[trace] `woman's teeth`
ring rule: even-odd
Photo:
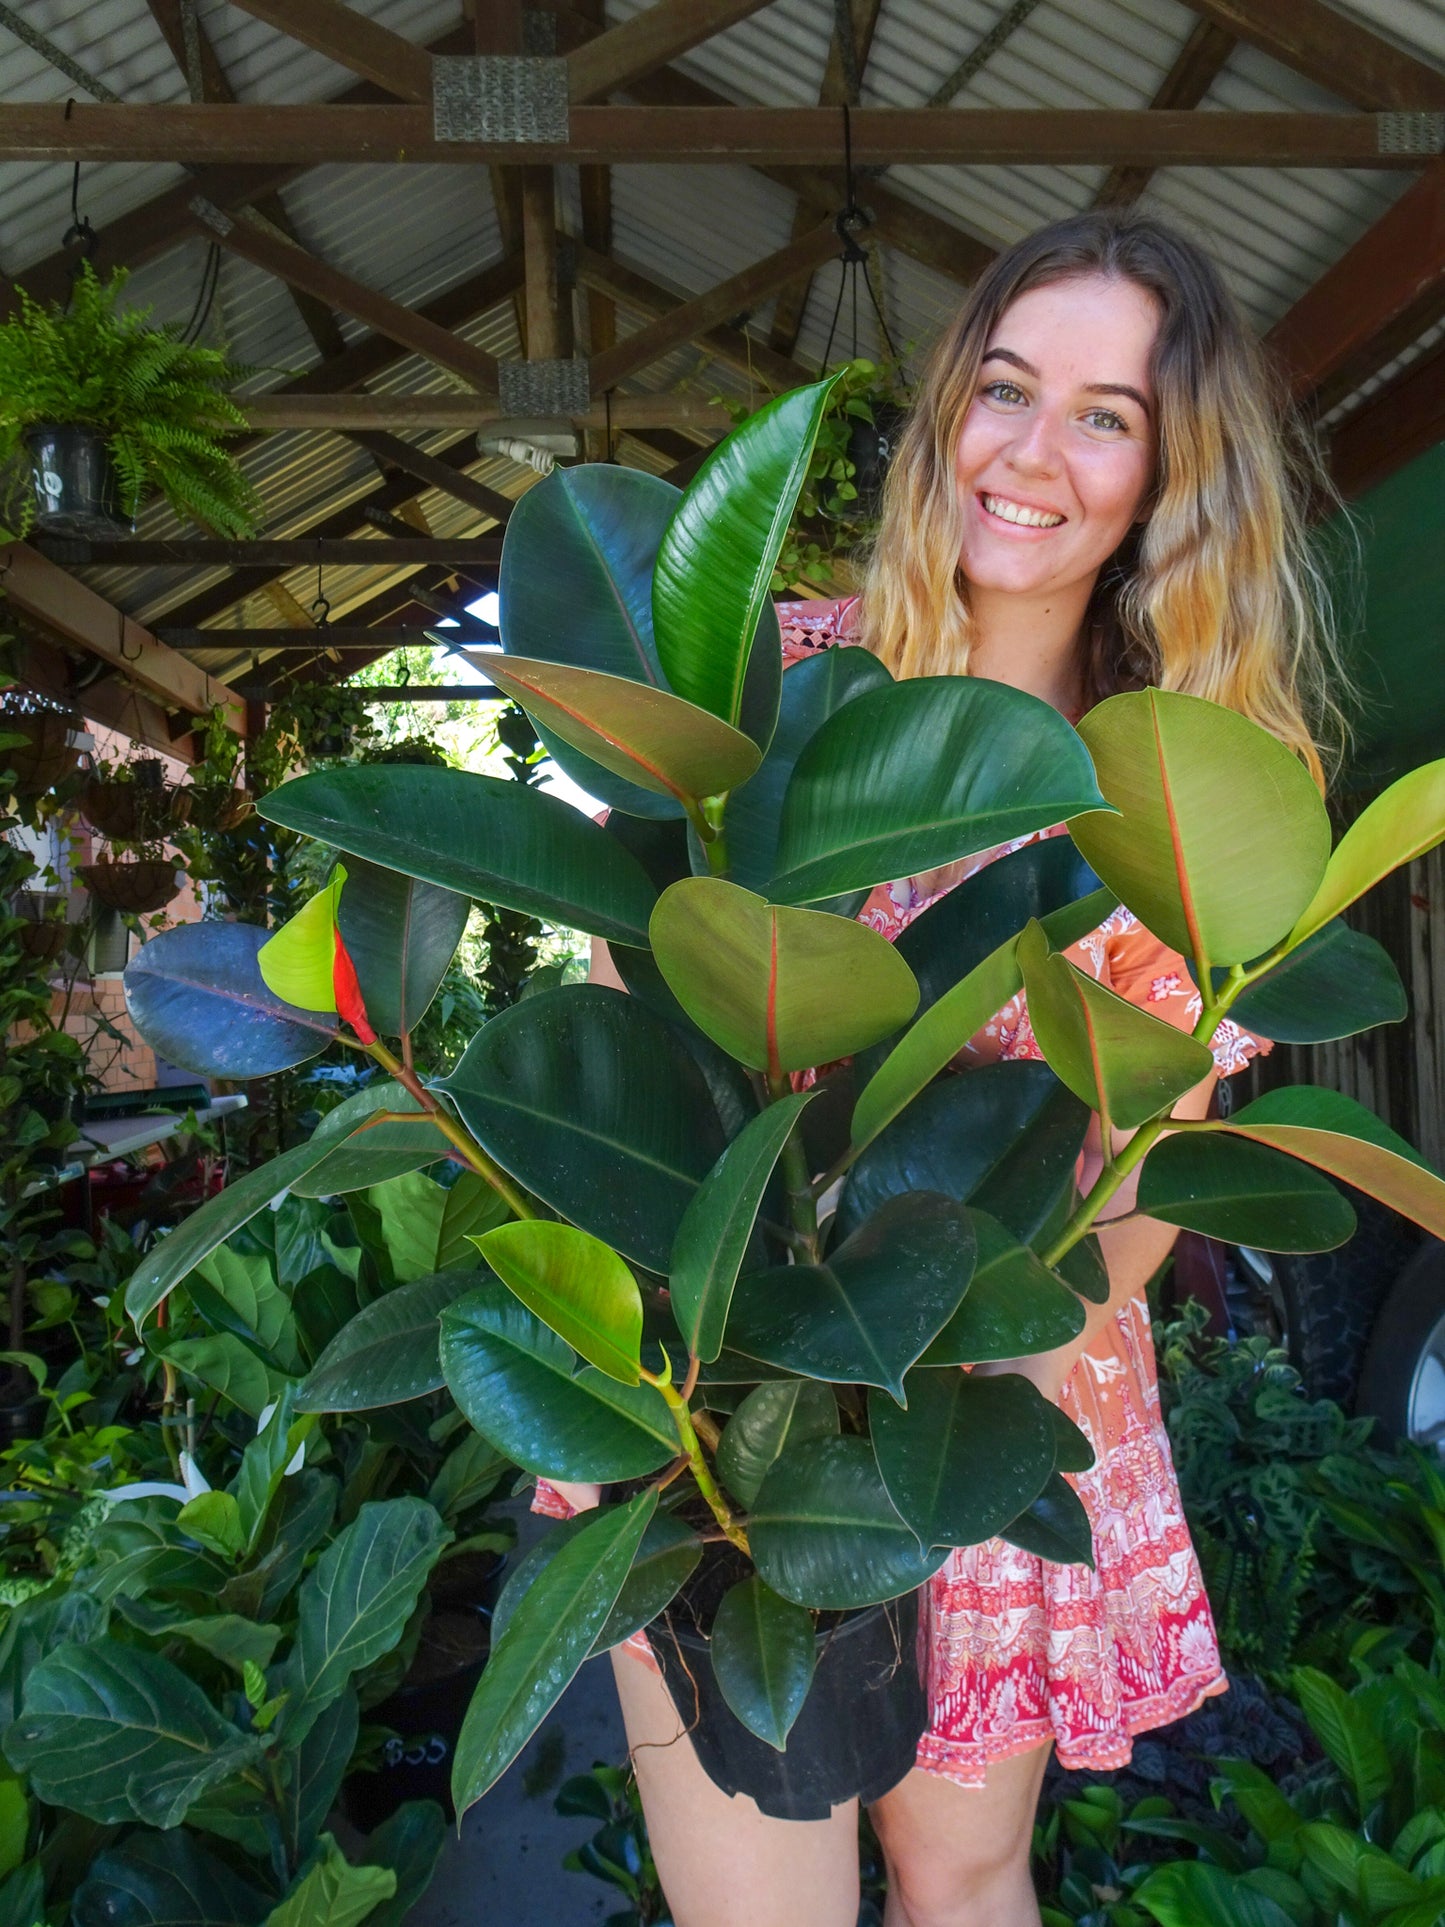
[[[1051,528],[1061,525],[1067,519],[1060,515],[1025,507],[1003,498],[985,494],[982,498],[986,510],[989,514],[1012,523],[1030,527]]]

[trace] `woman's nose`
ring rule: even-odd
[[[1060,462],[1062,424],[1050,409],[1037,408],[1030,411],[1026,420],[1021,422],[1008,454],[1009,463],[1023,473],[1043,475],[1056,472]]]

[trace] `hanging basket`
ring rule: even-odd
[[[65,953],[71,941],[72,927],[62,919],[49,918],[44,920],[25,919],[17,933],[20,948],[25,956],[38,963],[52,963]]]
[[[111,841],[144,841],[162,838],[172,828],[182,826],[190,820],[192,791],[139,781],[92,777],[84,784],[78,800],[81,813],[95,831]]]
[[[170,859],[141,858],[130,862],[104,860],[80,866],[78,872],[85,887],[97,901],[114,910],[140,915],[163,909],[178,894],[182,884],[182,873]]]
[[[37,506],[34,529],[45,535],[102,538],[127,531],[130,525],[120,514],[117,477],[103,434],[85,425],[41,423],[25,431],[24,440],[31,459]]]
[[[205,832],[220,832],[234,828],[254,810],[254,795],[247,788],[213,785],[191,787],[173,792],[173,806],[184,803],[186,810],[185,820],[192,828]]]
[[[0,733],[23,735],[29,740],[0,751],[0,770],[10,769],[13,792],[24,797],[39,796],[78,772],[82,753],[76,738],[83,720],[73,712],[59,707],[29,706],[23,697],[18,701],[0,703]]]

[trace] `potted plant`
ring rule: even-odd
[[[955,1547],[999,1533],[1057,1560],[1090,1559],[1088,1520],[1066,1477],[1089,1463],[1087,1442],[1021,1375],[959,1371],[1066,1343],[1108,1287],[1092,1226],[1128,1175],[1140,1171],[1140,1207],[1165,1220],[1271,1248],[1325,1247],[1348,1236],[1353,1215],[1326,1172],[1445,1232],[1445,1183],[1366,1109],[1328,1090],[1276,1090],[1226,1119],[1172,1126],[1171,1107],[1213,1064],[1207,1041],[1227,1011],[1262,1029],[1287,1000],[1294,1035],[1334,1036],[1397,1015],[1398,980],[1380,948],[1344,929],[1339,913],[1391,868],[1445,837],[1445,764],[1404,777],[1332,849],[1325,805],[1296,759],[1256,725],[1199,698],[1150,691],[1113,698],[1074,731],[1054,709],[1012,688],[965,676],[895,682],[865,651],[839,647],[782,673],[768,587],[831,391],[827,382],[782,398],[738,428],[682,494],[649,475],[603,465],[560,471],[528,493],[508,528],[502,583],[504,649],[487,667],[569,769],[613,809],[604,826],[530,786],[454,770],[382,765],[310,772],[264,798],[264,817],[342,853],[325,885],[280,932],[191,925],[147,944],[126,973],[133,1017],[171,1062],[262,1077],[343,1039],[389,1075],[330,1113],[314,1138],[246,1176],[168,1237],[132,1280],[126,1303],[142,1327],[206,1252],[289,1185],[339,1191],[448,1155],[491,1184],[511,1216],[477,1238],[489,1274],[417,1306],[406,1349],[339,1334],[375,1402],[423,1396],[441,1377],[480,1437],[531,1474],[607,1485],[606,1504],[556,1527],[510,1578],[453,1771],[458,1809],[479,1798],[515,1756],[587,1655],[646,1626],[708,1769],[773,1812],[813,1815],[856,1792],[874,1798],[909,1768],[924,1711],[911,1634],[918,1590]],[[444,1080],[414,1065],[409,1035],[475,896],[604,938],[632,995],[591,983],[544,990],[493,1016]],[[1203,1009],[1192,1037],[1121,1001],[1059,955],[1122,899],[1197,968]],[[1073,829],[990,865],[920,917],[894,948],[851,916],[869,888],[1063,822]],[[1046,1060],[938,1076],[1021,986]],[[1105,1118],[1109,1160],[1082,1200],[1073,1175],[1090,1112]],[[852,1055],[853,1077],[805,1075]]]
[[[11,687],[0,696],[0,789],[24,799],[33,799],[66,782],[81,769],[83,718],[71,707],[35,693]]]
[[[78,866],[76,871],[86,889],[101,903],[122,913],[142,916],[162,909],[177,896],[184,880],[177,860],[162,853],[157,846],[142,843],[128,856],[108,855]]]
[[[152,327],[146,310],[120,308],[127,273],[118,269],[102,281],[86,262],[66,303],[38,304],[19,290],[19,311],[0,327],[0,473],[9,472],[10,484],[0,519],[13,539],[35,528],[51,534],[103,535],[133,524],[143,500],[158,492],[179,516],[225,536],[241,537],[254,531],[258,498],[223,444],[223,437],[245,429],[247,421],[228,391],[244,371],[219,349],[186,342],[176,326]]]

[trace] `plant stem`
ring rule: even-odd
[[[746,1533],[728,1505],[709,1468],[693,1423],[686,1399],[672,1383],[670,1369],[665,1367],[663,1373],[653,1374],[643,1369],[641,1377],[657,1389],[669,1407],[685,1455],[697,1486],[727,1539],[746,1555],[750,1550]]]
[[[707,853],[710,875],[724,878],[728,875],[730,863],[724,816],[728,799],[727,794],[704,798],[701,805],[703,820],[706,826],[706,834],[700,832]]]
[[[1055,1241],[1041,1256],[1043,1264],[1053,1267],[1089,1232],[1103,1208],[1147,1154],[1164,1130],[1178,1128],[1168,1116],[1148,1121],[1138,1129],[1123,1148],[1104,1168],[1095,1184]]]
[[[367,1047],[367,1052],[379,1063],[416,1099],[437,1129],[455,1146],[469,1168],[491,1185],[518,1218],[535,1219],[542,1215],[528,1198],[459,1123],[448,1114],[421,1082],[415,1071],[401,1062],[378,1040]]]
[[[780,1163],[784,1175],[790,1214],[799,1242],[798,1248],[808,1263],[818,1263],[819,1257],[817,1206],[801,1130],[801,1118],[794,1122],[782,1149]],[[791,1095],[791,1084],[784,1073],[776,1078],[769,1076],[766,1082],[770,1100],[776,1102]]]

